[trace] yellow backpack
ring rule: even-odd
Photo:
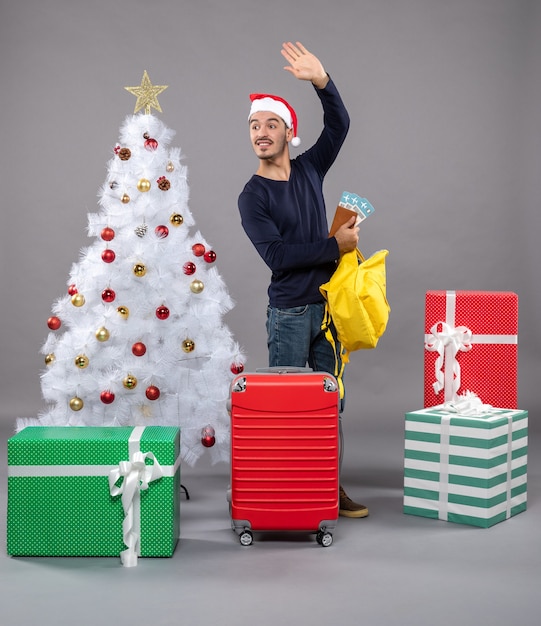
[[[328,341],[332,344],[336,355],[336,341],[341,344],[340,356],[342,363],[341,371],[338,373],[338,355],[336,359],[335,375],[339,381],[342,397],[343,393],[342,377],[344,366],[349,360],[349,353],[361,349],[374,349],[386,329],[390,311],[386,295],[386,272],[385,261],[389,250],[380,250],[365,260],[361,252],[357,249],[343,254],[334,273],[328,282],[320,286],[320,290],[326,301],[326,307],[322,327]],[[336,331],[336,340],[331,329],[331,320]]]

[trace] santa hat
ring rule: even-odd
[[[290,143],[295,147],[299,146],[301,142],[297,134],[297,116],[294,110],[286,100],[278,96],[267,94],[261,94],[255,93],[250,95],[250,99],[252,103],[249,115],[249,119],[255,113],[261,111],[269,111],[274,113],[283,119],[287,127],[293,130],[293,137]]]

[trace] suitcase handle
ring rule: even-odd
[[[256,368],[256,373],[276,373],[280,374],[293,373],[303,373],[312,372],[312,368],[308,367],[284,366],[271,366],[273,367],[260,368]]]

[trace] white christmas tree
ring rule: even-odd
[[[48,324],[51,331],[42,349],[47,367],[41,377],[42,394],[49,407],[35,419],[18,419],[18,429],[28,425],[106,425],[177,425],[181,427],[181,458],[192,466],[207,448],[213,463],[229,459],[229,419],[227,401],[231,379],[243,369],[244,357],[222,317],[234,306],[216,266],[216,254],[199,232],[189,233],[195,222],[188,205],[187,171],[179,148],[168,147],[175,133],[149,112],[152,107],[162,112],[156,96],[167,86],[152,86],[146,70],[140,86],[125,88],[138,97],[134,115],[128,116],[121,128],[119,141],[109,162],[106,181],[99,194],[100,213],[88,214],[88,233],[96,241],[81,251],[80,260],[71,267],[67,295],[56,300]]]

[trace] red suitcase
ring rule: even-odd
[[[338,518],[339,502],[339,393],[336,379],[328,373],[314,372],[309,369],[272,368],[239,375],[232,381],[230,397],[231,435],[231,486],[229,495],[232,527],[238,534],[242,545],[251,545],[254,531],[301,531],[315,533],[319,544],[325,547],[332,545],[332,534]]]

